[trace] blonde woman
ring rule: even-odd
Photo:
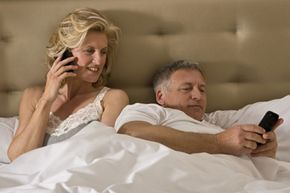
[[[38,87],[26,88],[21,99],[19,111],[19,126],[13,138],[8,150],[8,156],[11,161],[24,153],[34,149],[61,139],[65,139],[73,135],[81,128],[80,125],[89,123],[90,121],[97,120],[102,122],[110,126],[114,126],[115,121],[120,112],[128,103],[128,95],[122,90],[105,87],[107,75],[110,71],[113,56],[118,40],[119,28],[114,25],[105,18],[101,13],[96,10],[88,8],[84,8],[75,10],[67,15],[60,23],[57,29],[52,35],[49,41],[47,52],[47,61],[49,68],[46,79],[46,85],[42,88]]]

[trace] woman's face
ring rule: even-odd
[[[76,61],[79,66],[78,70],[76,72],[78,75],[78,77],[87,82],[94,83],[95,81],[96,83],[99,78],[103,70],[104,66],[106,62],[108,49],[108,41],[107,37],[105,33],[97,32],[89,32],[86,37],[83,44],[80,47],[72,49],[72,51],[73,55],[77,58]]]

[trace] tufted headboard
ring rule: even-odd
[[[45,78],[46,68],[44,64],[45,48],[50,34],[61,18],[73,9],[80,7],[92,7],[100,10],[117,25],[122,29],[122,36],[115,63],[113,67],[109,85],[124,89],[129,95],[131,103],[137,102],[154,102],[154,97],[151,87],[151,77],[157,68],[174,60],[181,59],[187,59],[199,62],[204,70],[207,77],[208,87],[208,111],[219,109],[235,109],[252,102],[280,97],[290,93],[290,0],[284,0],[0,0],[0,116],[8,116],[17,114],[19,99],[24,88],[32,85],[43,84]]]

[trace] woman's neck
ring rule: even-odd
[[[69,100],[75,97],[75,96],[89,93],[94,92],[98,90],[98,88],[93,87],[92,83],[76,81],[77,80],[68,80],[64,86],[60,89],[60,95],[62,95],[63,96],[65,100]]]

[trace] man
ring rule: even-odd
[[[131,135],[132,136],[161,143],[173,149],[188,153],[197,153],[201,152],[231,154],[239,156],[247,154],[254,156],[263,156],[274,157],[277,149],[277,142],[275,133],[271,131],[266,133],[264,129],[256,125],[251,124],[239,125],[235,125],[226,129],[223,129],[205,120],[205,111],[207,103],[205,78],[199,66],[196,64],[181,60],[166,66],[156,73],[153,83],[157,104],[136,104],[125,107],[116,122],[115,127],[118,133]],[[280,119],[275,126],[276,129],[284,120]]]

